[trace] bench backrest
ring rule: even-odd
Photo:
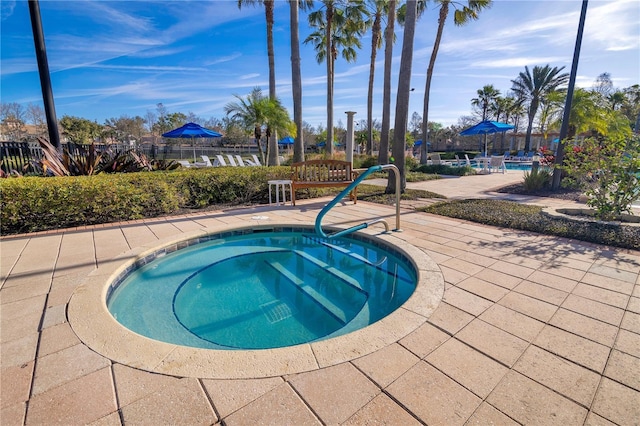
[[[291,166],[291,179],[295,181],[320,182],[338,182],[353,181],[353,176],[351,163],[347,161],[335,160],[309,160],[309,161],[294,163]]]

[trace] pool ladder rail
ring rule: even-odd
[[[343,236],[368,227],[377,223],[382,223],[385,228],[385,232],[389,232],[390,228],[386,220],[379,218],[342,230],[328,234],[323,231],[321,222],[325,215],[330,210],[353,189],[372,173],[383,170],[390,169],[394,171],[395,179],[396,209],[396,228],[392,231],[400,233],[400,201],[401,191],[400,174],[398,168],[394,164],[378,165],[370,167],[360,175],[321,210],[316,219],[315,224],[315,233],[325,238],[333,238]]]

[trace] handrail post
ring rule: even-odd
[[[329,238],[337,236],[341,236],[368,227],[369,223],[365,223],[328,235],[322,229],[321,222],[328,211],[332,208],[354,188],[369,175],[374,172],[386,169],[394,169],[396,184],[396,229],[392,230],[395,232],[401,232],[400,225],[400,200],[401,194],[400,190],[401,186],[400,175],[399,169],[394,164],[387,164],[385,165],[379,165],[370,167],[341,192],[321,210],[316,219],[315,226],[316,233],[324,238]],[[371,223],[377,223],[377,220]]]
[[[396,229],[394,229],[394,232],[401,232],[400,225],[400,210],[401,188],[401,182],[399,169],[394,164],[381,165],[382,169],[391,169],[394,171],[395,179],[396,206]]]

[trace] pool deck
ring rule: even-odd
[[[9,237],[0,239],[0,332],[1,354],[0,422],[3,426],[29,424],[161,425],[346,424],[480,424],[632,425],[640,423],[640,252],[613,248],[532,233],[492,227],[416,212],[410,206],[430,203],[428,199],[402,207],[402,232],[393,235],[421,249],[438,265],[445,284],[442,300],[423,325],[403,338],[367,355],[313,371],[256,379],[216,379],[168,376],[136,369],[101,356],[81,342],[69,324],[68,303],[75,290],[91,275],[113,265],[113,258],[155,242],[225,225],[247,225],[257,216],[268,216],[269,220],[311,224],[326,199],[301,201],[297,207],[261,206]],[[521,180],[520,173],[504,173],[408,184],[456,198],[494,197],[564,207],[565,201],[497,194],[489,189]],[[383,216],[393,225],[394,208],[361,202],[339,204],[324,221],[340,227]]]

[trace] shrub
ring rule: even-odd
[[[484,200],[456,200],[449,202],[435,204],[419,209],[424,212],[442,215],[494,226],[530,231],[548,235],[552,235],[596,243],[638,250],[640,246],[640,227],[612,225],[600,222],[575,221],[562,218],[554,218],[544,215],[541,206],[527,205],[509,201],[482,199]]]
[[[568,176],[584,190],[587,197],[587,204],[595,209],[597,218],[610,219],[624,213],[632,213],[631,206],[633,201],[640,198],[640,137],[635,136],[629,140],[609,138],[602,139],[590,138],[585,139],[580,146],[575,147],[565,153],[563,169],[567,172]]]
[[[524,174],[524,180],[523,185],[526,190],[531,191],[538,191],[551,185],[552,173],[548,169],[544,168],[533,169],[531,172],[526,171]]]
[[[2,197],[1,226],[2,234],[28,232],[135,219],[157,216],[173,212],[178,209],[180,197],[174,189],[155,174],[133,174],[54,177],[48,178],[30,177],[1,180]]]
[[[212,205],[227,205],[267,201],[268,188],[267,181],[271,179],[283,179],[289,176],[289,167],[247,167],[243,168],[205,168],[201,169],[114,174],[101,174],[92,176],[32,177],[0,179],[1,200],[0,229],[2,234],[19,233],[154,217],[175,213],[182,208],[200,208]]]
[[[464,176],[468,175],[475,174],[475,172],[472,167],[468,166],[459,167],[455,167],[444,165],[420,165],[411,171],[431,174],[435,174],[455,176]]]

